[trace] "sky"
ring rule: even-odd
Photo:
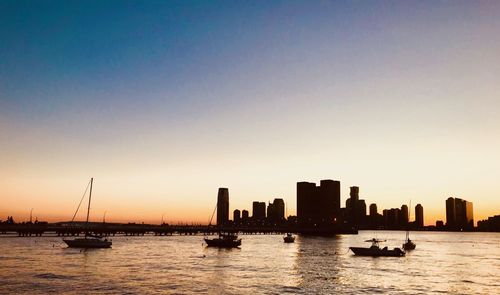
[[[188,222],[207,223],[215,206],[218,187],[229,187],[230,209],[251,210],[252,200],[267,201],[283,197],[289,214],[296,214],[296,181],[341,180],[343,205],[352,186],[360,186],[360,197],[382,209],[420,203],[424,208],[425,224],[445,219],[445,199],[451,196],[473,201],[475,221],[500,214],[500,19],[500,1],[33,1],[0,0],[0,221],[11,215],[19,221],[28,220],[30,209],[39,220],[70,220],[91,177],[95,177],[90,220],[101,220],[106,211],[106,220],[140,222]]]

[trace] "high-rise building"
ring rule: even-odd
[[[219,226],[227,224],[229,220],[229,193],[227,188],[219,188],[218,192],[217,205],[217,225]]]
[[[473,207],[473,206],[472,202],[464,201],[465,203],[465,224],[466,228],[471,229],[475,228],[474,227]]]
[[[446,214],[447,220],[446,225],[448,229],[455,230],[468,230],[473,229],[474,225],[473,216],[473,207],[472,203],[462,199],[458,198],[451,198],[451,197],[446,200]]]
[[[401,208],[400,212],[401,212],[400,218],[399,223],[400,221],[400,225],[404,227],[408,225],[409,219],[409,213],[408,206],[406,205],[402,205]]]
[[[284,200],[282,199],[274,199],[273,203],[269,203],[268,207],[267,208],[267,221],[270,223],[281,223],[285,218],[284,213],[285,215],[285,207]]]
[[[400,222],[401,210],[398,208],[390,208],[392,209],[382,211],[384,212],[385,229],[396,229],[400,228]]]
[[[241,214],[240,210],[237,209],[233,211],[233,221],[235,225],[239,225],[241,222]]]
[[[249,211],[247,210],[242,210],[241,223],[245,225],[248,225],[249,221]]]
[[[370,204],[369,209],[369,214],[372,218],[372,216],[377,216],[378,212],[377,211],[377,205],[375,203],[371,203],[373,204]]]
[[[318,187],[315,183],[305,182],[297,182],[297,214],[298,222],[302,224],[329,224],[334,222],[340,215],[340,182],[332,180],[321,180]]]
[[[354,226],[359,226],[366,227],[367,223],[366,212],[366,205],[365,200],[359,199],[359,187],[355,186],[350,187],[350,197],[346,201],[346,211],[345,209],[346,214],[345,219]]]
[[[252,210],[253,208],[252,218],[254,222],[262,222],[265,220],[266,216],[266,204],[267,203],[263,202],[254,201],[253,203]]]
[[[248,219],[249,217],[249,211],[247,210],[243,210],[242,213],[242,219]]]
[[[417,228],[422,228],[424,225],[424,217],[423,208],[421,204],[417,204],[415,207],[415,224]]]
[[[379,215],[377,211],[377,206],[375,203],[371,203],[369,207],[369,228],[372,229],[377,229],[379,225]]]

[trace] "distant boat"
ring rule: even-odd
[[[413,243],[409,237],[409,228],[407,228],[406,234],[405,243],[403,243],[402,248],[405,250],[413,250],[416,248],[416,244],[414,242]],[[411,213],[411,202],[410,200],[409,215],[408,219],[410,219]]]
[[[365,256],[378,257],[382,256],[399,257],[405,256],[405,252],[399,248],[389,249],[386,247],[380,249],[379,243],[386,241],[384,240],[380,240],[373,238],[374,239],[364,241],[366,242],[370,242],[372,243],[371,247],[367,248],[363,247],[350,247],[350,249],[355,255],[360,256]]]
[[[404,250],[414,250],[416,248],[416,244],[410,240],[409,235],[408,237],[408,233],[407,231],[407,236],[405,242],[402,246]]]
[[[283,237],[285,243],[294,243],[295,239],[295,238],[291,233],[287,233],[286,236]]]
[[[206,238],[204,239],[207,244],[208,247],[232,248],[235,248],[240,246],[241,245],[241,241],[236,234],[231,234],[219,233],[219,236],[216,238],[211,238],[213,239]]]
[[[111,240],[101,238],[101,237],[90,235],[86,230],[84,238],[64,239],[63,240],[68,246],[72,248],[110,248],[112,244]],[[88,206],[87,213],[87,217],[85,225],[86,229],[88,229],[89,217],[90,208],[93,182],[93,178],[91,178],[90,185],[89,201]]]

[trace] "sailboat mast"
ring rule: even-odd
[[[93,178],[91,178],[90,189],[89,200],[87,214],[86,224],[88,225],[89,219],[90,206],[91,202],[92,188],[93,182]]]

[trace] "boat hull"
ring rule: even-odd
[[[294,243],[295,239],[294,237],[284,237],[284,242],[287,243]]]
[[[71,248],[111,248],[112,244],[112,242],[111,241],[96,239],[92,239],[79,238],[75,239],[63,239],[64,242]]]
[[[403,244],[403,246],[402,246],[404,250],[414,250],[416,248],[416,244],[415,244],[411,242]]]
[[[241,239],[232,240],[226,239],[221,239],[217,238],[213,239],[207,239],[206,237],[205,241],[208,247],[230,248],[235,248],[240,246],[241,244]]]
[[[361,256],[382,257],[400,257],[405,256],[405,252],[398,248],[392,249],[391,250],[384,248],[385,249],[372,248],[354,247],[350,247],[350,250],[357,256]]]

